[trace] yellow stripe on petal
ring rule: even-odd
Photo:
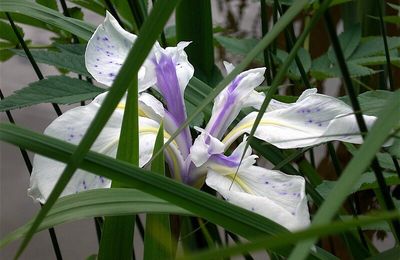
[[[238,133],[242,132],[242,131],[246,132],[246,129],[250,129],[247,131],[251,132],[250,131],[255,122],[255,120],[251,120],[253,121],[248,122],[237,127],[233,129],[232,130],[232,131],[227,134],[222,141],[224,144],[228,142],[232,137]],[[265,119],[261,119],[259,126],[273,125],[277,126],[281,126],[299,130],[304,130],[281,122],[272,120]]]
[[[241,187],[241,189],[247,193],[252,194],[254,194],[251,188],[240,178],[238,174],[237,173],[235,177],[235,173],[231,173],[227,175],[225,175],[225,176],[230,179],[240,187]]]

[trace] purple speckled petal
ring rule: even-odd
[[[240,167],[236,177],[235,172],[223,171],[214,168],[210,168],[207,174],[206,183],[220,194],[229,202],[270,219],[284,226],[290,230],[295,230],[302,229],[308,226],[310,222],[310,218],[307,203],[307,197],[305,193],[305,181],[303,177],[299,176],[287,175],[279,171],[268,170],[264,168],[256,166],[251,166],[247,167]]]
[[[111,86],[114,80],[125,60],[137,36],[126,31],[121,27],[113,16],[107,11],[106,17],[103,23],[97,27],[96,31],[88,42],[85,54],[85,64],[88,71],[97,81],[107,86]],[[146,60],[139,71],[138,76],[139,86],[139,90],[142,91],[155,84],[154,65],[150,60]],[[152,51],[149,56],[153,56]]]

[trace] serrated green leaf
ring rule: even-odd
[[[13,94],[0,101],[0,111],[3,112],[7,110],[11,110],[24,107],[42,103],[51,103],[70,104],[93,98],[104,91],[104,90],[85,81],[65,76],[50,76],[49,78],[31,83],[26,87],[17,91]]]
[[[234,54],[246,55],[247,54],[259,43],[259,40],[255,39],[240,39],[229,37],[218,35],[214,36],[214,37],[217,42],[228,51]],[[263,58],[262,54],[258,54],[255,58],[255,60],[261,63],[263,63]]]
[[[340,69],[337,64],[331,63],[329,59],[327,54],[324,54],[313,61],[312,66],[310,72],[312,76],[319,80],[324,80],[322,79],[330,78],[341,77]],[[377,72],[369,68],[352,62],[348,62],[347,64],[351,77],[358,77],[371,75]]]
[[[86,76],[90,76],[89,72],[86,70],[84,56],[79,55],[69,52],[63,51],[65,52],[59,52],[47,50],[30,50],[31,54],[38,63],[43,63],[54,66],[61,69],[65,69],[69,71],[74,72]],[[21,50],[14,50],[15,53],[21,56],[26,57],[26,53]]]
[[[360,44],[354,52],[349,58],[349,60],[352,60],[360,58],[364,58],[369,56],[380,55],[384,55],[384,46],[382,37],[378,36],[375,36],[371,37],[363,38]],[[400,47],[400,37],[387,37],[388,46],[389,50],[393,49],[398,48]]]
[[[385,56],[372,56],[370,57],[360,58],[356,59],[352,59],[351,62],[355,63],[355,64],[367,66],[377,65],[381,65],[386,64],[387,61]],[[398,66],[399,68],[400,64],[400,57],[396,56],[395,57],[391,55],[390,60],[392,65]]]
[[[367,172],[363,174],[362,174],[361,178],[358,180],[352,189],[351,192],[353,192],[365,190],[378,188],[378,184],[375,177],[373,172]],[[323,181],[321,184],[316,187],[317,191],[325,198],[326,198],[336,185],[337,181]],[[387,184],[390,185],[395,185],[400,184],[400,179],[397,175],[393,173],[385,172],[384,175]]]
[[[360,25],[355,25],[353,26],[348,28],[342,33],[338,36],[340,45],[343,52],[344,58],[347,60],[352,54],[355,50],[359,44],[361,39],[361,29]],[[329,59],[332,63],[336,63],[336,57],[331,45],[331,47],[328,50],[327,54]]]
[[[309,72],[311,68],[312,62],[310,54],[303,48],[300,48],[297,54],[303,66],[305,73]],[[295,80],[300,80],[301,78],[301,74],[296,62],[292,62],[288,70],[288,77]],[[275,57],[278,59],[278,63],[281,64],[285,61],[288,56],[288,52],[278,49]]]
[[[372,91],[368,91],[361,94],[357,97],[358,100],[364,115],[365,114],[375,116],[377,116],[386,104],[389,99],[393,96],[393,92],[382,90],[376,90]],[[344,96],[339,98],[340,99],[351,106],[350,101],[348,97]]]

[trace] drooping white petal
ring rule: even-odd
[[[249,98],[256,97],[258,96],[253,92],[255,87],[259,86],[264,80],[264,76],[265,68],[259,68],[253,69],[240,73],[215,99],[211,118],[205,129],[212,135],[218,138],[221,138],[226,130],[239,113],[242,108],[248,104],[252,105],[252,100],[248,101]]]
[[[70,110],[65,113],[52,122],[45,130],[45,134],[78,145],[101,105],[107,93],[103,93],[97,97],[91,103],[86,106],[81,106]],[[36,154],[33,161],[33,169],[30,181],[30,187],[27,192],[32,198],[40,202],[44,203],[52,190],[64,168],[65,164]],[[116,109],[91,148],[91,150],[113,157],[116,156],[124,109],[122,104],[122,107]],[[139,117],[139,166],[142,167],[149,161],[152,155],[156,136],[159,128],[159,123],[149,118]],[[63,196],[90,189],[110,187],[111,182],[106,179],[81,170],[77,170],[63,192]],[[179,172],[184,163],[176,144],[172,143],[166,150],[166,155],[173,163],[172,170]],[[170,137],[167,135],[165,141]],[[124,100],[120,103],[124,104]]]
[[[310,222],[305,191],[305,182],[303,178],[299,176],[291,176],[278,171],[274,171],[255,166],[241,168],[235,178],[234,172],[218,172],[212,169],[209,169],[206,180],[207,185],[213,188],[229,202],[259,214],[276,222],[290,230],[296,230],[308,226]]]
[[[272,144],[280,148],[293,148],[310,146],[329,141],[336,140],[353,143],[362,143],[362,139],[352,110],[348,105],[336,98],[316,93],[315,90],[307,90],[295,104],[288,105],[264,114],[255,134],[256,137]],[[253,112],[246,116],[222,141],[228,145],[243,133],[249,133],[254,123],[257,113]],[[369,116],[363,116],[369,128],[375,121],[377,117]]]
[[[88,42],[85,54],[85,63],[88,71],[97,81],[111,87],[114,80],[126,58],[137,36],[126,31],[120,26],[115,18],[107,11],[106,17],[103,23],[97,27],[97,29]],[[155,84],[154,67],[151,61],[146,60],[139,71],[138,76],[139,90],[142,91]]]

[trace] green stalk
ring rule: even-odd
[[[28,233],[22,242],[16,254],[16,259],[20,256],[30,241],[35,231],[62,192],[83,159],[85,154],[87,153],[115,109],[126,90],[132,80],[132,73],[137,74],[142,63],[143,63],[166,22],[179,0],[173,0],[165,1],[159,0],[156,3],[149,17],[143,25],[141,33],[134,44],[125,62],[117,76],[107,96],[76,150],[72,155],[67,165],[44,206],[35,219]]]
[[[380,2],[380,0],[377,0],[378,4],[379,17],[380,29],[384,44],[385,55],[386,59],[386,64],[385,69],[389,79],[389,87],[391,91],[395,90],[392,72],[391,67],[390,53],[389,52],[387,40],[387,36],[386,27],[383,20],[382,8]],[[386,80],[386,76],[385,79],[385,88],[387,85]]]
[[[312,87],[309,81],[303,66],[298,56],[296,54],[295,58],[295,62],[298,68],[301,75],[301,77],[305,87],[308,89]],[[293,45],[295,41],[295,37],[293,28],[291,24],[289,24],[289,25],[285,30],[285,37],[287,41],[288,52],[289,51],[293,48]],[[275,4],[280,15],[282,15],[283,11],[281,6],[278,0],[274,0],[274,4]]]
[[[182,0],[176,10],[176,31],[177,41],[192,41],[190,45],[185,50],[188,55],[189,60],[195,69],[195,75],[200,79],[208,83],[212,83],[215,72],[214,59],[213,38],[212,17],[210,0]]]
[[[100,244],[98,258],[100,260],[113,259],[132,259],[134,229],[135,225],[135,216],[119,216],[117,217],[106,217],[103,227],[103,232]],[[138,105],[138,84],[137,75],[134,75],[131,85],[128,87],[128,91],[123,118],[117,152],[116,159],[130,163],[136,166],[139,164],[139,138]],[[127,184],[116,182],[112,182],[111,188],[128,188]]]
[[[347,66],[343,53],[341,49],[334,25],[333,24],[328,10],[324,15],[324,19],[326,23],[326,25],[332,44],[333,49],[335,53],[344,81],[347,93],[348,93],[357,123],[361,133],[367,133],[368,131],[365,121],[362,114],[361,108],[358,101]],[[383,176],[382,170],[378,161],[375,156],[371,162],[371,167],[373,170],[379,186],[379,189],[382,194],[384,200],[385,208],[389,210],[395,210],[396,208],[392,199],[389,189]],[[394,234],[400,240],[400,220],[393,220]],[[364,135],[361,136],[364,138]]]
[[[144,240],[144,259],[173,259],[172,250],[171,232],[170,225],[170,220],[169,215],[165,214],[146,214],[146,226]],[[156,174],[165,175],[165,165],[164,154],[160,153],[153,161],[151,165],[151,171]],[[164,129],[162,124],[161,124],[157,135],[155,144],[154,151],[156,151],[162,147],[164,140]]]
[[[262,35],[265,36],[268,32],[268,25],[267,8],[266,1],[264,0],[260,0],[260,4],[261,12],[260,10],[261,15],[261,19]],[[269,49],[271,48],[265,48],[263,52],[264,59],[264,63],[266,68],[266,80],[268,85],[271,85],[272,81],[272,74],[270,62],[272,59]]]

